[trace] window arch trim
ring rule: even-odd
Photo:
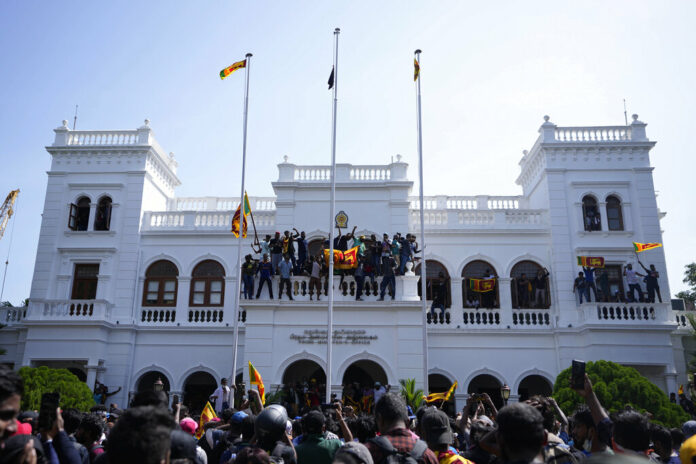
[[[155,260],[148,265],[145,272],[145,277],[143,289],[142,306],[171,307],[175,307],[177,303],[179,267],[172,261],[165,258],[161,258]],[[170,263],[174,271],[174,275],[168,274],[160,274],[150,273],[153,267],[162,262]]]
[[[220,307],[224,306],[225,281],[225,268],[219,261],[212,259],[204,259],[198,263],[192,270],[189,297],[189,307]],[[197,269],[210,264],[218,265],[219,275],[210,275],[196,276]]]
[[[625,230],[625,226],[623,216],[623,202],[618,195],[611,193],[605,199],[605,205],[608,231],[621,231]]]

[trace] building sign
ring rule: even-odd
[[[356,345],[369,345],[374,340],[378,339],[378,335],[371,335],[367,334],[366,330],[340,329],[336,329],[333,333],[333,345],[347,344]],[[296,341],[301,344],[327,344],[327,329],[305,329],[302,334],[290,334],[290,339]]]
[[[349,219],[346,213],[342,210],[335,216],[336,226],[338,228],[347,228],[348,226],[348,221]]]

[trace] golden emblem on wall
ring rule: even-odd
[[[338,228],[347,228],[349,219],[346,213],[342,210],[335,216],[336,226]]]

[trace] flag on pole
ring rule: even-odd
[[[232,222],[232,226],[231,230],[235,236],[235,237],[239,237],[239,231],[240,217],[243,213],[243,222],[242,237],[245,238],[247,237],[248,224],[247,220],[247,216],[251,214],[251,210],[247,194],[245,191],[244,200],[244,209],[242,214],[242,204],[238,207],[233,217]]]
[[[234,63],[228,67],[221,70],[219,74],[221,79],[222,80],[237,70],[246,67],[246,58],[245,60],[239,61]]]
[[[662,247],[662,243],[645,243],[633,242],[635,252],[638,253],[648,250],[660,247]]]
[[[420,67],[418,62],[417,59],[414,58],[414,82],[417,81],[418,77],[419,77]]]
[[[332,66],[332,70],[328,80],[328,88],[329,90],[333,88],[334,84],[334,69]]]
[[[334,249],[334,269],[353,269],[357,267],[358,261],[357,257],[358,253],[358,247],[356,246],[344,252],[343,251]],[[325,248],[324,253],[324,258],[327,265],[329,264],[329,258],[330,250]]]
[[[486,292],[494,290],[495,284],[496,279],[474,279],[470,278],[469,283],[470,289],[475,292]]]
[[[458,385],[457,381],[455,381],[447,392],[433,393],[430,394],[425,397],[425,403],[431,403],[440,400],[444,401],[444,402],[448,401]]]
[[[265,402],[265,389],[262,378],[260,374],[254,367],[250,361],[248,361],[249,367],[250,385],[256,385],[261,398],[262,406]]]
[[[682,383],[679,387],[678,391],[678,395],[683,395],[684,393],[684,387]]]
[[[577,256],[577,265],[580,266],[594,268],[604,268],[605,263],[603,257]]]
[[[199,439],[203,436],[204,432],[204,425],[209,422],[213,419],[217,417],[215,412],[210,403],[211,402],[207,402],[201,414],[199,421],[199,426],[196,433],[196,438]]]

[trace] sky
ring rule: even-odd
[[[416,121],[412,60],[415,48],[421,48],[425,195],[517,195],[522,189],[515,184],[522,150],[531,148],[545,113],[559,126],[624,124],[623,102],[647,124],[647,137],[658,142],[651,155],[659,208],[668,214],[661,222],[672,294],[683,289],[683,266],[696,260],[694,191],[693,183],[696,161],[689,139],[693,131],[696,28],[696,1],[475,2],[460,1],[174,1],[52,2],[5,0],[0,3],[0,38],[3,71],[0,75],[0,196],[20,187],[17,212],[0,243],[0,261],[10,260],[3,298],[17,304],[29,296],[50,159],[44,147],[53,143],[53,130],[66,118],[72,122],[76,103],[79,107],[77,130],[136,129],[147,117],[161,147],[174,153],[179,164],[178,196],[235,196],[239,193],[244,75],[240,72],[221,82],[218,72],[251,51],[247,189],[254,196],[273,195],[271,184],[284,155],[295,164],[328,164],[330,159],[331,97],[326,84],[333,60],[333,29],[340,26],[337,161],[358,164],[386,164],[398,153],[410,164],[410,177],[417,178]]]

